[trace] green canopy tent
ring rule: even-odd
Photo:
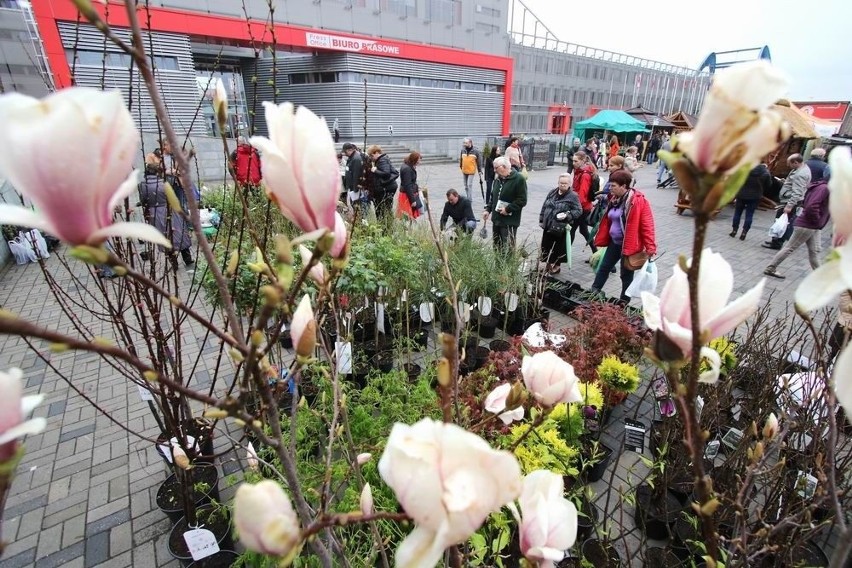
[[[649,132],[645,123],[634,118],[625,112],[620,110],[601,110],[593,116],[574,125],[574,137],[578,138],[582,141],[586,140],[585,132],[591,130],[605,130],[618,133],[630,133]]]

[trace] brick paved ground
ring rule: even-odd
[[[164,535],[171,525],[153,502],[157,488],[167,473],[150,444],[124,432],[94,409],[57,377],[56,373],[18,337],[0,337],[0,369],[18,365],[26,372],[26,393],[45,393],[46,399],[34,414],[48,418],[47,430],[26,440],[27,453],[21,465],[4,513],[3,537],[10,542],[0,566],[10,568],[21,566],[112,567],[178,566],[165,551]],[[146,405],[140,401],[136,388],[93,355],[69,353],[55,354],[44,352],[49,364],[73,377],[74,385],[136,431],[147,436],[155,436],[158,429]],[[723,254],[735,266],[737,296],[759,281],[773,251],[759,247],[773,219],[771,212],[758,212],[749,238],[744,243],[728,237],[732,212],[729,207],[710,225],[707,244]],[[69,322],[49,296],[38,265],[10,266],[0,272],[0,303],[2,307],[34,321],[64,330],[69,329]],[[638,187],[644,190],[652,203],[657,225],[658,250],[664,254],[659,262],[661,282],[668,277],[679,253],[688,253],[692,227],[691,216],[674,214],[675,191],[654,189],[655,172],[647,167],[638,173]],[[530,197],[519,236],[534,248],[539,236],[537,218],[544,195],[555,185],[561,166],[530,173]],[[430,165],[421,167],[420,181],[432,189],[433,209],[440,211],[444,192],[448,187],[462,188],[462,177],[455,165]],[[775,292],[778,312],[791,299],[796,283],[809,271],[804,251],[799,251],[780,270],[789,277],[783,282],[771,280],[766,288]],[[594,274],[584,262],[589,253],[574,243],[574,268],[560,275],[588,286]],[[208,381],[216,362],[216,352],[206,348],[199,333],[190,349],[202,352],[197,379],[200,385]],[[638,463],[637,455],[627,452],[618,460],[618,479],[626,482],[627,470]],[[618,294],[618,279],[611,278],[605,290],[611,295]],[[236,469],[233,454],[224,457],[226,474]],[[615,413],[632,413],[637,401],[632,399]],[[82,315],[83,324],[96,325],[95,319]],[[476,197],[474,211],[481,211],[481,198]],[[225,501],[232,494],[220,483]],[[606,486],[600,481],[594,488],[601,494]],[[569,322],[556,318],[555,327]],[[83,283],[91,283],[91,277],[84,275]],[[647,407],[640,409],[640,415],[648,415]]]

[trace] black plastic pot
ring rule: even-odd
[[[489,316],[483,316],[479,321],[479,334],[481,338],[490,339],[494,337],[498,323],[497,319],[493,317]]]
[[[589,482],[594,482],[600,480],[603,476],[612,458],[613,450],[602,443],[598,443],[598,458],[596,462],[587,468],[584,466],[583,471],[585,472],[586,480]]]
[[[577,524],[578,524],[576,542],[582,542],[591,537],[594,533],[594,529],[598,522],[599,516],[597,507],[584,497],[578,508]]]
[[[378,369],[384,373],[390,372],[393,368],[394,360],[394,356],[393,352],[387,351],[381,351],[372,358],[373,367]]]
[[[201,464],[186,472],[190,485],[189,489],[196,507],[209,503],[211,499],[219,500],[218,485],[218,473],[214,465]],[[184,516],[183,493],[180,483],[176,475],[172,474],[162,483],[157,493],[156,502],[161,511],[163,511],[173,524],[178,522]],[[206,483],[206,489],[202,488],[198,483]]]
[[[663,568],[661,567],[673,568],[681,565],[680,560],[674,552],[668,548],[650,547],[645,550],[645,559],[643,565],[646,568]]]
[[[487,362],[490,355],[490,349],[486,347],[482,346],[476,346],[474,353],[474,362],[473,369],[477,370],[483,367]]]
[[[233,548],[233,541],[231,537],[231,524],[228,509],[224,507],[214,507],[210,505],[205,505],[197,509],[196,513],[198,524],[213,533],[221,550]],[[190,566],[194,562],[183,538],[183,533],[190,529],[185,518],[181,518],[171,530],[168,541],[168,549],[172,557],[180,561],[182,566]]]
[[[289,349],[293,349],[293,344],[289,329],[280,333],[278,339],[279,344],[282,348]]]
[[[636,492],[636,500],[634,518],[636,525],[643,529],[648,538],[656,540],[665,540],[670,536],[671,526],[677,519],[683,506],[676,496],[667,490],[661,498],[655,499],[653,488],[645,484],[640,484]]]
[[[407,375],[410,382],[416,382],[418,379],[422,371],[421,367],[419,365],[411,363],[412,364],[404,364],[403,368]]]
[[[681,514],[675,521],[673,531],[675,537],[672,544],[674,552],[683,560],[688,560],[694,557],[700,557],[701,553],[701,549],[696,546],[695,542],[701,540],[702,536],[699,529],[693,527],[690,521]],[[689,518],[694,521],[696,516],[689,514]]]
[[[219,552],[200,560],[192,562],[189,566],[189,568],[230,568],[237,560],[240,556],[239,554],[231,550],[220,550]]]
[[[790,566],[805,566],[818,568],[819,567],[826,567],[830,564],[827,556],[818,545],[811,541],[807,541],[802,545],[790,551]]]
[[[611,544],[606,544],[596,539],[587,539],[582,546],[582,551],[583,557],[597,568],[621,568],[622,562],[619,553]]]
[[[511,345],[508,341],[502,340],[494,340],[489,343],[490,351],[499,352],[504,352],[509,350]]]

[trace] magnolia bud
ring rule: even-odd
[[[257,471],[259,468],[259,459],[255,450],[252,443],[249,442],[246,449],[246,459],[248,467],[253,471]]]
[[[452,382],[450,361],[446,357],[442,357],[437,362],[437,377],[439,385],[443,387],[449,387]]]
[[[518,381],[513,384],[509,393],[506,399],[506,410],[513,410],[524,405],[528,397],[528,392],[525,388],[522,382]]]
[[[173,446],[172,451],[174,462],[176,466],[184,470],[188,470],[190,467],[190,462],[188,457],[184,450],[178,446]]]
[[[770,413],[765,423],[762,433],[764,439],[768,441],[773,439],[778,432],[779,428],[779,423],[777,418],[774,413]]]
[[[372,493],[371,488],[369,483],[366,483],[361,493],[360,498],[360,508],[363,515],[370,515],[373,511],[374,505]]]
[[[276,258],[279,263],[293,266],[294,260],[292,250],[292,245],[290,239],[285,235],[281,234],[276,236]]]
[[[372,453],[362,453],[357,455],[356,461],[359,466],[363,465],[369,461],[370,461],[372,457]]]

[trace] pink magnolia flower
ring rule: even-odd
[[[849,236],[852,232],[852,153],[848,147],[835,147],[829,155],[830,177],[828,185],[830,191],[829,208],[834,229],[834,245],[839,246],[847,241]]]
[[[273,480],[265,480],[253,485],[245,483],[238,488],[234,500],[234,523],[240,540],[246,548],[256,552],[292,559],[301,551],[302,541],[299,522],[290,500],[280,485]]]
[[[552,351],[544,351],[523,358],[521,371],[523,376],[524,383],[533,396],[542,406],[551,407],[562,402],[583,402],[583,397],[579,389],[579,382],[574,372],[573,366],[563,360]]]
[[[304,295],[297,308],[293,316],[291,324],[291,340],[298,356],[309,357],[313,352],[316,342],[316,323],[309,296]]]
[[[521,491],[521,471],[516,458],[509,452],[494,450],[481,438],[453,424],[440,422],[426,418],[410,426],[399,423],[394,425],[378,466],[381,477],[394,492],[400,504],[415,523],[414,529],[400,545],[396,553],[396,565],[411,568],[434,568],[446,548],[465,541],[479,528],[487,516],[518,497]]]
[[[573,546],[576,539],[578,524],[578,515],[575,505],[564,497],[564,482],[562,476],[545,470],[537,470],[526,476],[523,481],[523,488],[519,499],[520,515],[514,507],[510,507],[519,522],[520,544],[521,553],[529,560],[536,562],[539,568],[553,568],[555,562],[563,559],[565,550]]]
[[[90,88],[74,87],[58,91],[41,100],[15,93],[0,96],[0,171],[6,176],[20,194],[31,201],[36,210],[8,204],[0,204],[0,222],[36,228],[47,232],[72,245],[98,245],[112,236],[138,238],[171,247],[170,241],[152,226],[144,223],[113,222],[114,209],[137,189],[138,174],[131,169],[139,144],[139,134],[119,91],[102,91]]]
[[[270,102],[263,102],[269,138],[257,136],[250,138],[251,144],[261,151],[261,161],[267,194],[278,206],[284,215],[307,233],[321,229],[334,230],[336,206],[338,200],[341,179],[334,144],[326,121],[303,106],[294,111],[294,105],[288,102],[277,105]]]
[[[327,274],[325,266],[322,262],[317,262],[310,270],[308,274],[309,278],[315,282],[319,286],[323,286],[327,279]],[[304,245],[299,245],[299,250],[303,265],[306,266],[310,263],[313,256],[312,252]]]
[[[339,212],[335,212],[335,222],[333,234],[334,238],[333,244],[330,250],[331,258],[338,259],[345,256],[347,251],[348,237],[345,222]]]
[[[370,453],[361,453],[357,455],[356,460],[358,465],[360,466],[365,464],[371,460],[372,458],[372,454]]]
[[[698,283],[698,292],[700,323],[699,328],[707,341],[727,334],[755,312],[761,299],[765,279],[761,279],[759,283],[735,301],[728,303],[733,290],[733,272],[729,263],[719,254],[708,248],[702,252]],[[671,278],[666,282],[660,297],[642,291],[643,312],[646,324],[651,330],[661,332],[679,348],[684,359],[692,352],[692,324],[687,274],[676,264]],[[711,367],[700,379],[704,382],[714,383],[717,378],[720,361],[719,354],[710,348],[702,348],[701,355],[709,360]]]
[[[12,368],[5,372],[0,371],[0,463],[5,462],[14,456],[17,450],[18,440],[28,434],[35,434],[43,431],[46,426],[46,420],[42,418],[36,418],[29,420],[24,420],[44,398],[43,394],[23,396],[23,372],[17,368]]]
[[[752,167],[790,135],[790,126],[770,107],[786,93],[788,81],[780,71],[764,60],[735,65],[716,74],[694,130],[678,135],[677,149],[683,152],[701,172],[712,174],[732,173],[746,165]]]
[[[499,419],[505,424],[509,424],[514,421],[523,419],[524,415],[524,408],[521,406],[509,411],[505,411],[507,400],[512,388],[511,383],[503,383],[495,388],[487,396],[484,403],[484,409],[493,414],[497,414]]]

